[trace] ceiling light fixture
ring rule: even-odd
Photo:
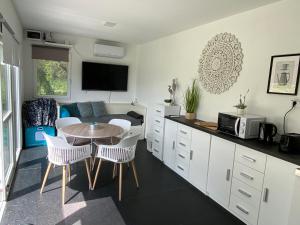
[[[103,21],[103,25],[107,27],[114,27],[118,24],[117,23],[109,21]]]

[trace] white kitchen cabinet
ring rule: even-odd
[[[210,155],[209,164],[208,177],[207,188],[207,192],[209,196],[225,208],[228,208],[229,204],[230,194],[232,179],[232,174],[234,158],[235,150],[235,144],[232,142],[213,136],[212,135],[211,142]]]
[[[210,147],[211,135],[207,133],[194,129],[192,129],[191,140],[190,160],[189,175],[189,182],[203,192],[206,193],[207,179],[208,167],[209,157]]]
[[[165,123],[165,132],[164,139],[163,156],[163,160],[166,165],[170,168],[174,170],[175,161],[176,153],[176,139],[177,127],[178,123],[175,122],[170,120],[166,120]]]
[[[260,211],[258,225],[288,225],[290,215],[291,208],[293,197],[295,181],[296,178],[295,173],[297,166],[293,164],[287,162],[270,156],[267,156],[266,170],[265,175],[263,189],[263,193]]]

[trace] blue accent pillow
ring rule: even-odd
[[[99,117],[107,114],[106,108],[105,107],[105,103],[102,101],[98,101],[100,102],[91,102],[92,107],[94,116],[97,117]]]
[[[82,103],[77,103],[77,106],[80,113],[81,117],[93,117],[93,111],[92,104],[89,102],[80,102]]]
[[[77,103],[70,103],[72,104],[63,105],[63,107],[65,107],[68,111],[70,114],[70,116],[75,117],[80,117],[80,113],[78,107],[77,108]]]
[[[61,106],[60,109],[60,118],[70,117],[71,115],[67,108],[63,106]]]

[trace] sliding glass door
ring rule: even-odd
[[[0,108],[0,165],[1,195],[1,200],[6,200],[9,188],[11,181],[13,169],[15,164],[14,144],[13,135],[14,137],[13,130],[13,117],[12,94],[12,67],[9,65],[4,63],[1,56],[3,51],[2,44],[0,44],[0,93],[1,97],[0,98],[1,101]]]

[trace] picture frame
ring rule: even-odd
[[[275,55],[271,57],[271,61],[269,75],[267,93],[272,94],[293,95],[297,95],[299,79],[300,59],[300,53],[298,54]]]

